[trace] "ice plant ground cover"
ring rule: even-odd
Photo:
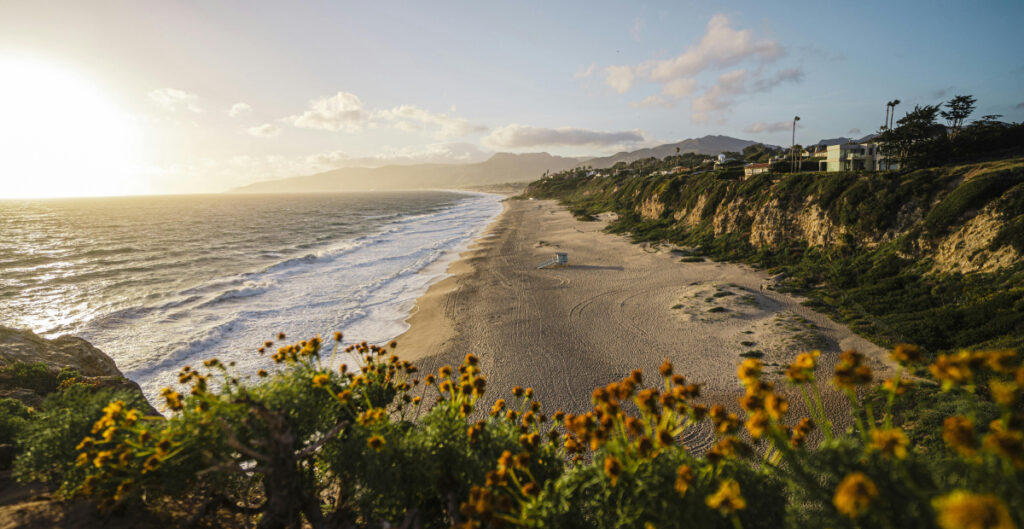
[[[95,402],[72,427],[52,428],[61,420],[50,416],[48,427],[69,439],[78,427],[74,461],[43,461],[29,456],[15,464],[19,475],[56,482],[67,497],[88,497],[108,516],[145,510],[179,524],[274,527],[749,527],[886,527],[1011,528],[1024,526],[1024,440],[1021,409],[1024,368],[1015,351],[958,352],[926,362],[917,347],[901,345],[890,352],[901,367],[895,376],[878,384],[860,353],[844,351],[830,380],[850,397],[854,427],[843,433],[824,415],[817,384],[818,352],[801,353],[786,371],[786,381],[798,388],[812,417],[790,416],[790,403],[763,375],[759,360],[745,359],[736,373],[746,392],[739,402],[743,414],[699,403],[700,385],[675,372],[667,360],[653,377],[638,372],[593,391],[593,410],[582,414],[548,413],[529,388],[515,387],[510,395],[485,404],[486,377],[471,353],[458,368],[446,367],[425,376],[395,354],[396,344],[342,346],[340,332],[331,340],[317,338],[281,345],[268,341],[259,349],[281,365],[277,373],[257,372],[255,379],[241,378],[216,358],[179,373],[187,395],[168,388],[162,394],[169,417],[145,416],[128,401]],[[950,399],[967,397],[980,403],[926,431],[943,439],[939,449],[929,452],[916,445],[922,429],[894,412],[908,393],[928,390]],[[686,430],[700,425],[714,429],[717,443],[705,454],[690,453],[680,442]],[[327,370],[331,358],[343,351],[361,357],[361,366]],[[876,383],[875,398],[862,400],[859,393]],[[807,442],[812,429],[820,430],[821,442]]]

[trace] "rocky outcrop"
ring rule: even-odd
[[[665,204],[661,202],[659,194],[654,194],[646,199],[640,204],[639,211],[640,215],[648,219],[656,219],[660,218],[665,209]]]
[[[123,376],[112,359],[100,350],[85,340],[77,337],[63,336],[51,340],[42,338],[29,330],[21,330],[0,326],[0,366],[18,362],[33,363],[42,362],[52,369],[60,370],[65,367],[70,367],[85,376]]]
[[[990,246],[1004,224],[992,207],[987,207],[938,244],[933,255],[933,272],[942,273],[954,273],[993,272],[1020,262],[1022,256],[1010,245],[1005,245],[993,250]]]
[[[62,336],[51,340],[40,337],[29,330],[21,330],[0,326],[0,397],[13,398],[33,407],[40,406],[46,394],[55,389],[58,382],[58,373],[67,368],[77,371],[76,381],[97,388],[124,389],[141,395],[142,391],[138,384],[124,377],[110,357],[84,339],[71,336]],[[46,380],[23,380],[2,368],[15,363],[44,364],[50,372]],[[151,407],[146,413],[157,414],[156,410]]]
[[[804,206],[794,211],[781,207],[776,199],[764,204],[756,211],[752,225],[749,241],[753,246],[775,246],[786,240],[803,240],[814,246],[825,246],[838,243],[847,232],[846,226],[837,226],[819,206],[808,199]]]

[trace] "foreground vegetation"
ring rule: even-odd
[[[844,352],[830,381],[850,396],[855,428],[840,432],[823,414],[818,388],[817,352],[801,354],[785,374],[804,397],[812,417],[789,417],[790,404],[772,384],[762,379],[760,362],[749,358],[738,367],[738,378],[745,390],[738,413],[700,403],[700,387],[663,363],[656,377],[637,372],[593,392],[593,410],[579,416],[545,410],[530,388],[515,388],[504,398],[485,402],[486,379],[475,356],[467,355],[462,365],[419,377],[416,367],[394,355],[395,346],[351,345],[340,349],[341,333],[325,343],[319,337],[286,345],[264,344],[260,351],[272,356],[280,368],[243,379],[216,359],[180,372],[186,394],[168,387],[161,395],[170,417],[145,416],[141,404],[93,392],[70,381],[52,395],[45,410],[17,433],[22,451],[14,465],[19,478],[52,482],[63,496],[87,498],[109,517],[145,513],[174,525],[286,527],[632,527],[875,527],[1010,528],[1024,525],[1024,417],[1021,406],[1024,370],[1016,353],[1007,350],[943,355],[926,367],[919,349],[899,345],[891,354],[906,369],[928,373],[933,382],[913,382],[900,372],[882,384],[874,401],[860,402],[857,389],[872,383],[872,372],[859,353]],[[897,413],[906,392],[934,382],[951,396],[986,391],[994,400],[985,407],[964,409],[927,427],[937,444],[915,446],[911,431],[901,427]],[[706,454],[693,454],[679,441],[690,428],[712,428],[717,442]],[[361,359],[357,368],[327,369],[342,351]]]

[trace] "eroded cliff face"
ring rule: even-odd
[[[666,207],[664,203],[660,199],[660,195],[654,194],[641,202],[638,211],[643,218],[652,219],[660,218]]]
[[[1005,245],[991,250],[992,243],[1003,224],[998,215],[991,207],[987,207],[951,234],[946,237],[936,246],[933,256],[933,271],[940,273],[954,273],[993,272],[1020,262],[1022,256],[1011,246]]]
[[[870,249],[904,235],[923,220],[924,211],[920,203],[913,201],[903,204],[895,214],[895,221],[892,227],[871,233],[853,233],[850,227],[840,224],[826,211],[816,204],[815,196],[808,196],[799,207],[785,206],[777,199],[761,202],[740,197],[720,204],[708,215],[704,215],[709,197],[705,194],[699,196],[693,208],[680,208],[670,212],[670,217],[688,228],[696,228],[704,224],[709,225],[715,236],[731,233],[744,233],[749,229],[748,242],[755,247],[773,247],[787,241],[802,240],[813,246],[826,247],[852,241],[863,248]],[[994,272],[1019,263],[1023,256],[1011,246],[1005,245],[995,249],[989,248],[1003,224],[998,212],[989,206],[967,221],[955,232],[937,239],[918,238],[912,245],[919,255],[906,257],[930,257],[934,260],[933,273],[953,273]],[[660,219],[669,208],[657,193],[639,201],[636,211],[646,219]]]

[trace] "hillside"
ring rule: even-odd
[[[586,216],[608,211],[620,214],[609,230],[630,233],[637,240],[663,240],[691,248],[695,256],[744,261],[789,277],[783,287],[807,293],[813,303],[882,345],[914,343],[935,351],[986,346],[1021,346],[1024,340],[1024,157],[1016,157],[980,163],[930,168],[901,173],[836,173],[764,174],[745,179],[738,172],[709,172],[703,174],[589,177],[580,171],[565,172],[530,184],[527,196],[562,200],[577,214]],[[644,172],[653,173],[662,167],[650,167]]]
[[[740,152],[744,148],[757,142],[718,135],[708,135],[700,138],[688,139],[676,143],[666,144],[651,148],[642,149],[630,152],[621,152],[611,156],[594,158],[585,161],[581,164],[597,169],[608,168],[620,162],[631,163],[638,160],[654,157],[660,159],[677,154],[677,147],[679,153],[693,153],[711,155],[727,152]]]
[[[282,193],[413,189],[466,188],[518,182],[526,182],[536,179],[546,171],[560,171],[580,163],[578,159],[555,156],[545,153],[514,154],[508,153],[497,153],[485,162],[466,164],[441,164],[395,165],[372,168],[344,168],[317,174],[259,182],[232,190],[232,192],[251,193]]]

